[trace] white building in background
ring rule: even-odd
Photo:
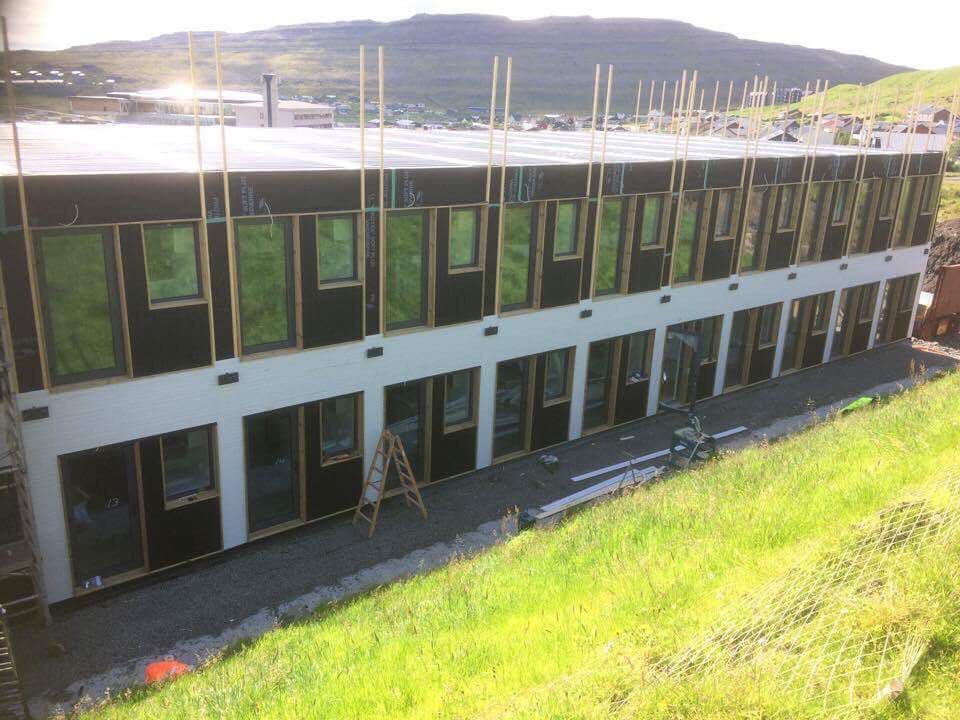
[[[331,106],[299,101],[281,100],[276,104],[276,115],[273,127],[281,127],[334,128],[334,108]],[[235,124],[239,127],[269,127],[267,113],[263,102],[248,103],[234,106]]]

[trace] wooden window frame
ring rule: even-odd
[[[631,210],[635,211],[632,196],[620,195],[603,196],[598,204],[596,219],[598,229],[593,256],[594,280],[592,298],[596,299],[620,296],[625,292],[626,284],[625,275],[629,268],[629,247],[628,238],[632,237],[632,228],[633,214]],[[603,205],[608,202],[615,202],[620,204],[620,217],[619,246],[617,255],[615,287],[609,290],[599,291],[596,286],[596,278],[599,266],[600,241],[603,230],[602,223]]]
[[[199,502],[219,497],[219,478],[217,458],[217,450],[216,425],[203,425],[165,433],[159,436],[161,464],[161,476],[165,510],[172,510]],[[202,490],[172,499],[168,497],[167,488],[166,458],[164,452],[164,437],[169,435],[192,432],[201,429],[207,431],[207,446],[210,475],[210,487]]]
[[[835,186],[830,209],[830,227],[837,227],[849,225],[850,219],[850,213],[852,206],[850,199],[851,194],[850,190],[856,183],[851,180],[840,180],[833,183]],[[837,220],[837,211],[842,197],[843,203],[841,217]]]
[[[382,280],[380,298],[383,334],[392,336],[410,332],[414,332],[434,327],[435,313],[436,272],[435,268],[436,246],[436,208],[414,208],[392,209],[385,212],[383,239],[381,276]],[[393,213],[421,213],[424,217],[424,229],[425,239],[423,261],[423,311],[422,322],[407,322],[387,328],[387,269],[389,216]]]
[[[208,295],[203,268],[202,254],[205,250],[203,246],[199,224],[197,221],[185,220],[187,221],[164,221],[139,223],[141,232],[141,239],[148,304],[150,310],[206,304],[208,300]],[[193,295],[177,297],[154,299],[150,291],[150,279],[148,255],[147,228],[151,226],[161,226],[172,227],[190,225],[193,231],[194,245],[194,258],[198,292]]]
[[[535,388],[537,355],[527,355],[498,361],[496,365],[494,384],[494,407],[491,420],[494,432],[491,437],[491,452],[492,464],[502,463],[512,459],[524,456],[531,452],[533,407],[535,399]],[[499,456],[495,454],[496,430],[496,395],[499,379],[500,365],[511,362],[521,362],[526,363],[525,371],[527,375],[524,379],[525,386],[522,390],[522,397],[526,397],[526,405],[521,411],[522,448]]]
[[[37,283],[37,298],[40,306],[41,332],[44,340],[45,362],[48,368],[48,386],[51,391],[63,386],[73,386],[102,383],[129,376],[131,364],[125,293],[122,272],[123,268],[119,245],[119,231],[117,225],[94,225],[90,226],[72,226],[68,228],[39,228],[32,233],[33,252]],[[113,345],[116,364],[110,368],[58,376],[54,371],[55,338],[50,314],[49,291],[44,270],[45,264],[42,242],[44,236],[50,234],[69,234],[73,232],[99,233],[103,244],[105,278],[108,294],[108,310],[113,336]]]
[[[624,381],[620,387],[629,387],[635,383],[630,383],[628,374],[629,368],[630,349],[632,338],[637,335],[643,335],[647,336],[643,364],[644,376],[636,382],[649,381],[653,380],[651,374],[652,370],[653,348],[655,341],[655,329],[648,329],[635,332],[622,336],[622,352],[626,354],[623,363],[625,371],[624,376]]]
[[[443,384],[443,405],[441,409],[443,416],[443,434],[449,434],[476,427],[478,423],[479,375],[479,369],[475,367],[446,373],[441,376]],[[470,411],[469,416],[466,420],[452,424],[447,423],[446,411],[448,386],[447,377],[464,372],[470,373],[469,391],[469,405]]]
[[[757,322],[757,350],[775,348],[778,342],[780,321],[783,307],[782,302],[777,302],[759,307]],[[765,342],[762,337],[763,321],[764,313],[769,307],[773,315],[770,339]]]
[[[708,225],[709,195],[711,191],[701,190],[691,190],[680,193],[677,203],[676,225],[677,229],[670,252],[669,263],[669,287],[676,288],[696,284],[702,281],[703,266],[706,250]],[[680,280],[675,277],[677,252],[680,238],[680,228],[683,209],[683,202],[691,195],[696,196],[696,201],[697,206],[693,240],[693,246],[690,260],[692,273],[689,278]]]
[[[792,232],[797,229],[798,221],[798,213],[800,204],[798,200],[801,185],[792,183],[779,186],[777,206],[776,232],[780,233],[785,232]],[[783,225],[784,217],[784,198],[788,195],[788,190],[792,197],[789,215],[786,219],[787,225]]]
[[[594,341],[588,344],[585,370],[586,374],[583,393],[583,403],[581,414],[582,435],[584,436],[608,430],[615,425],[617,399],[621,388],[619,380],[623,340],[623,335]],[[587,429],[586,424],[587,403],[589,395],[590,381],[589,373],[591,352],[594,346],[602,344],[610,344],[609,372],[606,405],[606,416],[604,422]]]
[[[486,236],[486,215],[485,208],[480,205],[468,205],[464,206],[450,206],[448,214],[448,226],[447,241],[448,245],[447,256],[447,273],[451,275],[482,271],[484,263],[483,240]],[[452,265],[453,223],[454,212],[464,212],[472,209],[475,217],[474,248],[474,263],[459,265]]]
[[[363,431],[363,413],[362,392],[354,392],[328,398],[318,401],[318,433],[319,437],[320,467],[327,467],[351,461],[363,456],[364,452]],[[337,456],[333,459],[327,459],[324,454],[323,447],[323,404],[329,401],[341,400],[345,398],[352,398],[354,403],[354,447],[351,453],[344,456]]]
[[[541,398],[541,406],[545,408],[560,404],[566,403],[572,401],[572,394],[575,347],[567,347],[548,351],[542,353],[544,365],[544,381],[543,392]],[[562,352],[565,358],[564,381],[563,393],[554,398],[547,398],[547,371],[548,361],[547,356],[557,352]]]
[[[498,316],[506,317],[523,314],[539,310],[541,298],[543,250],[545,235],[545,225],[546,203],[542,201],[533,201],[526,203],[506,203],[500,210],[504,212],[512,207],[526,207],[531,215],[531,233],[529,239],[530,244],[527,300],[525,304],[504,305],[501,301],[502,293],[503,254],[506,243],[506,219],[504,216],[504,233],[503,242],[498,243],[498,261],[496,269],[497,276],[495,304]]]
[[[771,229],[775,219],[770,207],[771,195],[777,192],[777,185],[754,185],[746,195],[746,205],[743,217],[742,233],[737,260],[736,275],[747,275],[759,273],[764,271],[769,245]],[[745,269],[743,265],[744,253],[746,245],[745,241],[749,223],[749,215],[751,211],[751,193],[762,191],[758,236],[754,246],[754,259],[753,266]],[[774,197],[775,210],[778,198]]]
[[[713,238],[714,241],[725,241],[734,239],[737,234],[741,193],[739,188],[722,188],[714,190],[717,196],[717,208],[716,219]],[[727,194],[731,195],[730,208],[730,224],[727,233],[722,234],[717,232],[717,227],[719,227],[721,198]]]
[[[353,287],[363,284],[363,271],[364,267],[363,244],[360,232],[360,225],[358,213],[319,213],[313,215],[315,224],[314,232],[316,253],[317,290],[333,289],[343,287]],[[354,270],[352,278],[346,278],[321,281],[320,264],[320,244],[319,235],[320,223],[325,220],[334,220],[346,217],[352,219],[354,242]]]
[[[669,231],[669,222],[664,222],[664,217],[665,211],[669,206],[669,193],[650,193],[637,196],[638,200],[642,200],[637,226],[638,241],[637,245],[640,252],[651,250],[662,250],[666,248]],[[660,205],[657,222],[657,242],[653,244],[643,244],[643,216],[646,203],[649,198],[654,198],[658,200]]]
[[[583,209],[583,199],[564,199],[551,201],[555,205],[553,259],[556,262],[574,260],[581,260],[583,256],[585,231],[586,224]],[[575,225],[575,244],[574,251],[570,253],[558,253],[556,249],[559,226],[558,222],[560,207],[565,204],[570,204],[576,208]]]

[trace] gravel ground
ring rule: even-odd
[[[49,704],[76,700],[78,681],[146,656],[162,656],[179,642],[210,635],[227,635],[257,613],[280,610],[289,601],[327,586],[343,586],[342,581],[381,563],[432,547],[458,549],[458,538],[477,536],[478,526],[494,523],[522,508],[541,505],[583,488],[569,481],[570,476],[667,447],[672,431],[683,422],[682,416],[662,415],[626,425],[549,450],[560,459],[560,469],[552,475],[537,463],[537,454],[424,488],[424,499],[431,517],[424,522],[396,497],[384,503],[375,536],[369,540],[351,524],[349,515],[321,522],[242,547],[171,573],[96,595],[86,603],[55,609],[54,624],[48,629],[26,626],[16,630],[14,636],[21,674],[28,694]],[[908,376],[915,367],[933,369],[960,365],[960,358],[908,343],[901,343],[791,375],[698,404],[707,432],[716,432],[739,425],[758,429]]]

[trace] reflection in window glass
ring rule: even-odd
[[[251,533],[298,519],[300,512],[300,487],[296,462],[297,454],[297,408],[289,408],[247,417],[244,420],[247,466],[247,503],[248,527]]]
[[[588,359],[586,393],[583,424],[585,429],[591,429],[608,424],[608,415],[610,391],[612,376],[612,366],[614,341],[610,340],[591,344]]]
[[[321,435],[322,457],[323,462],[327,462],[342,459],[356,455],[358,450],[357,436],[356,395],[351,395],[322,401],[321,406]]]
[[[800,311],[802,302],[808,302],[805,300],[797,299],[791,303],[787,327],[784,340],[784,348],[781,368],[783,371],[797,369],[800,359],[797,357],[798,353],[801,325]]]
[[[426,322],[427,300],[426,280],[427,276],[427,213],[423,211],[388,212],[386,223],[386,259],[385,263],[386,327],[392,329],[422,325]]]
[[[497,365],[497,381],[495,407],[493,456],[500,457],[523,450],[525,446],[525,419],[527,403],[527,389],[528,357],[501,363]]]
[[[663,197],[660,195],[648,195],[643,198],[643,210],[640,242],[641,246],[656,246],[660,244],[661,238],[661,220],[663,205]]]
[[[760,260],[761,238],[765,204],[768,190],[767,186],[751,189],[743,238],[743,246],[741,252],[740,271],[758,270]]]
[[[646,380],[649,376],[649,348],[653,330],[632,334],[626,338],[627,348],[627,363],[625,375],[625,385],[631,385]]]
[[[466,370],[445,375],[445,390],[444,423],[449,427],[465,423],[473,419],[472,395],[473,383],[473,374],[472,370]]]
[[[697,238],[699,226],[700,205],[702,198],[702,193],[688,193],[683,196],[680,218],[680,225],[674,250],[673,269],[673,283],[691,281],[695,279],[695,258]]]
[[[500,270],[500,297],[501,309],[515,309],[527,307],[531,304],[532,287],[531,278],[532,274],[531,251],[533,236],[533,212],[536,206],[518,205],[507,207],[505,211],[501,269]]]
[[[151,303],[199,297],[198,260],[195,227],[192,223],[172,225],[144,225],[144,244],[148,283],[148,291]]]
[[[476,208],[459,208],[451,210],[450,220],[449,263],[450,268],[460,268],[476,266],[478,262],[479,212]]]
[[[316,222],[318,259],[318,278],[320,283],[349,281],[357,279],[357,252],[356,233],[353,216],[347,217],[318,217]]]
[[[717,207],[717,216],[715,232],[715,237],[721,238],[731,236],[733,225],[733,217],[735,190],[723,190],[719,192]]]
[[[910,245],[916,218],[917,185],[921,178],[911,177],[906,180],[898,208],[894,236],[894,247],[902,247]]]
[[[777,227],[781,231],[793,228],[796,193],[796,185],[789,184],[782,186],[780,193],[780,206]]]
[[[845,224],[847,220],[849,199],[851,182],[839,182],[837,186],[834,201],[832,219],[832,224]]]
[[[208,428],[198,428],[191,430],[167,434],[161,437],[165,497],[167,502],[213,489],[213,479],[210,446],[210,437]]]
[[[867,322],[872,322],[874,310],[876,306],[876,302],[878,289],[878,283],[873,283],[862,287],[859,310],[858,321],[862,323]]]
[[[940,181],[940,176],[926,176],[923,182],[923,193],[921,201],[921,212],[925,214],[930,214],[935,211],[938,199],[938,189]]]
[[[568,393],[567,383],[568,373],[569,351],[565,349],[546,353],[544,384],[544,402],[557,400],[566,397]]]
[[[811,262],[817,260],[819,253],[820,241],[823,231],[822,222],[824,205],[824,201],[827,194],[828,183],[815,183],[810,186],[809,197],[804,209],[803,231],[801,235],[798,257],[799,262]]]
[[[748,351],[747,336],[750,317],[750,311],[742,310],[734,313],[728,350],[723,387],[727,388],[744,384],[743,374],[746,362],[746,356]]]
[[[883,181],[883,196],[882,194],[880,217],[887,219],[891,219],[895,213],[897,202],[899,197],[900,183],[900,178],[888,178]]]
[[[292,344],[292,325],[290,267],[291,248],[288,221],[275,219],[237,222],[237,233],[239,296],[241,331],[244,350],[249,352]]]
[[[829,317],[832,301],[832,293],[825,293],[817,296],[813,314],[812,327],[813,332],[818,333],[826,332],[828,327]]]
[[[598,247],[597,251],[596,280],[595,286],[597,295],[616,293],[619,289],[619,279],[621,264],[623,241],[623,213],[625,201],[619,198],[603,199],[603,204]]]
[[[868,248],[868,234],[870,226],[870,219],[874,211],[879,179],[865,179],[860,186],[856,203],[856,210],[850,244],[849,254],[857,254],[865,252]]]
[[[118,319],[112,241],[105,232],[87,228],[79,230],[42,233],[38,244],[42,294],[50,367],[56,383],[120,373],[121,357],[119,346],[120,330]]]
[[[554,247],[554,256],[576,255],[578,250],[579,212],[580,201],[565,201],[557,203],[556,224]]]
[[[778,326],[778,320],[780,305],[778,304],[766,305],[761,309],[759,323],[759,339],[758,341],[761,346],[768,346],[775,343],[776,339],[776,333]]]

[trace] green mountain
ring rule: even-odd
[[[358,46],[367,45],[369,93],[376,90],[376,46],[384,45],[386,101],[423,102],[440,107],[486,106],[489,102],[492,56],[513,56],[513,107],[523,110],[588,111],[592,98],[594,67],[598,63],[615,65],[614,108],[633,112],[638,80],[676,80],[684,69],[699,69],[709,105],[717,79],[724,84],[720,102],[726,97],[725,83],[733,79],[739,87],[756,73],[767,74],[783,86],[799,86],[816,76],[846,83],[869,82],[908,69],[865,57],[789,45],[753,41],[675,21],[643,19],[595,19],[588,17],[552,17],[524,22],[496,16],[464,14],[460,15],[420,15],[394,22],[357,21],[289,26],[222,36],[225,84],[234,89],[255,89],[261,71],[280,73],[283,94],[356,94],[359,80]],[[23,73],[29,70],[83,71],[93,83],[64,89],[74,93],[156,87],[189,80],[185,33],[176,33],[138,42],[109,42],[50,52],[14,51],[11,66]],[[214,82],[212,35],[204,32],[195,36],[199,81],[208,86]],[[99,85],[109,77],[115,83]]]

